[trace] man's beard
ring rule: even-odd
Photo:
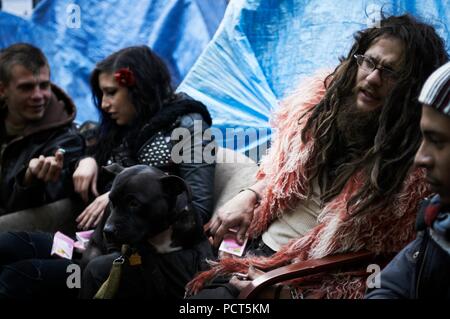
[[[353,97],[347,100],[343,107],[339,109],[336,120],[337,128],[341,138],[340,139],[344,144],[347,152],[352,152],[360,153],[366,151],[373,146],[375,136],[378,130],[379,123],[378,122],[381,112],[381,108],[373,111],[361,111],[357,109],[355,98]]]

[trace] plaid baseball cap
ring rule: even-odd
[[[419,96],[419,102],[430,106],[445,114],[450,116],[450,62],[447,62],[431,74],[426,81],[423,87]]]

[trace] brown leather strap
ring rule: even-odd
[[[356,264],[367,261],[373,260],[375,256],[373,253],[365,251],[354,252],[329,256],[323,258],[305,261],[281,267],[268,272],[254,280],[245,288],[241,292],[238,298],[241,299],[248,299],[257,298],[258,294],[265,288],[280,282],[304,276],[332,270],[344,266]]]

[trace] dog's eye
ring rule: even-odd
[[[140,207],[140,203],[135,199],[131,199],[128,204],[129,207],[133,209],[139,208]]]

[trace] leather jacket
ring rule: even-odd
[[[183,154],[179,154],[181,162],[175,164],[172,154],[173,149],[179,147],[180,153],[184,150],[180,146],[185,146],[184,151],[202,156],[205,148],[209,143],[215,143],[193,134],[196,121],[201,124],[202,128],[198,133],[203,133],[209,126],[198,113],[192,113],[179,117],[172,125],[172,127],[167,130],[159,132],[150,138],[140,149],[138,153],[138,158],[140,163],[156,167],[171,174],[176,175],[184,179],[191,189],[192,193],[193,204],[199,214],[204,224],[209,221],[212,215],[214,200],[213,192],[214,186],[215,160],[212,162],[207,162],[203,159],[199,162],[183,160]],[[172,135],[176,130],[181,128],[192,134],[192,138],[188,142],[175,140]]]

